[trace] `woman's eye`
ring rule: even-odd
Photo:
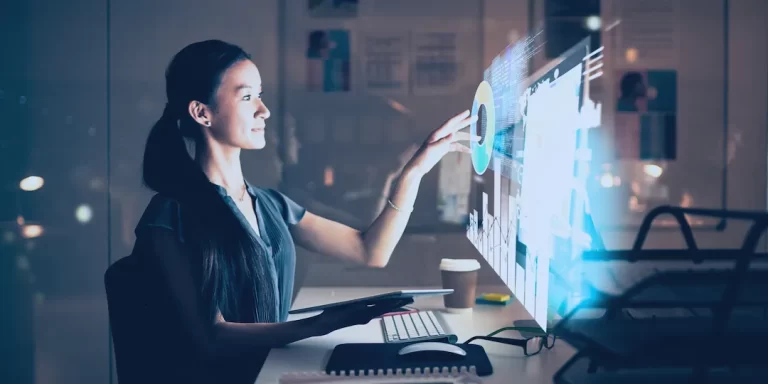
[[[247,101],[248,100],[250,100],[251,96],[252,95],[245,95],[243,99]]]

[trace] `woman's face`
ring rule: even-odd
[[[262,88],[262,80],[255,64],[249,60],[241,60],[228,69],[224,74],[215,96],[216,100],[216,109],[211,111],[210,126],[203,126],[208,135],[216,141],[226,146],[243,149],[260,149],[266,146],[265,132],[266,120],[270,117],[270,112],[261,98]]]

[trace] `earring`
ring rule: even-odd
[[[206,121],[205,124],[206,126],[210,126],[210,122],[208,121]]]

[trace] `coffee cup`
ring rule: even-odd
[[[474,306],[476,291],[477,277],[480,266],[479,262],[474,259],[442,259],[440,265],[442,280],[442,285],[444,289],[453,289],[453,293],[444,296],[444,305],[447,312],[462,312],[471,310]]]

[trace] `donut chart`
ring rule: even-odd
[[[479,141],[472,141],[470,145],[472,162],[474,169],[477,174],[482,175],[488,168],[490,164],[492,156],[495,133],[495,123],[496,121],[494,99],[491,85],[486,81],[482,81],[479,85],[476,92],[471,112],[471,116],[477,116],[481,106],[485,105],[485,113],[486,129]],[[470,132],[477,132],[477,124],[481,122],[479,120],[470,124]]]

